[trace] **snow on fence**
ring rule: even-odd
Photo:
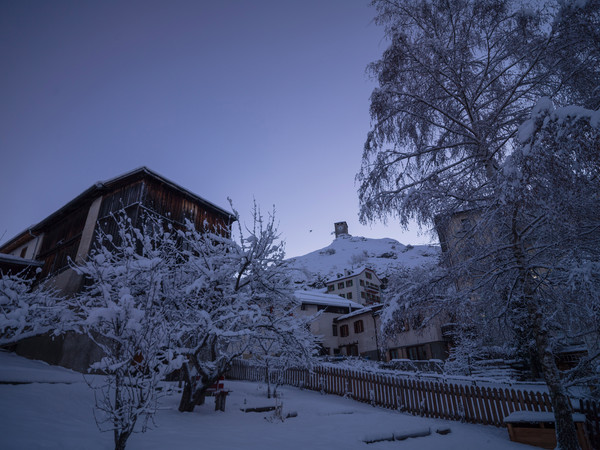
[[[447,419],[487,425],[504,426],[503,419],[512,412],[524,410],[546,412],[552,411],[550,399],[547,393],[509,389],[469,386],[401,378],[391,374],[366,373],[343,368],[317,366],[311,371],[300,369],[287,369],[284,374],[271,371],[271,381],[280,380],[284,384],[349,397],[362,402],[426,417]],[[587,428],[593,448],[600,448],[600,404],[581,400],[577,410],[587,415]],[[254,366],[249,361],[237,360],[228,374],[229,378],[252,381],[265,381],[265,368]]]

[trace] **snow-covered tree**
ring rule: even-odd
[[[164,301],[169,292],[175,264],[173,258],[173,241],[160,222],[148,219],[140,229],[135,228],[124,213],[115,218],[118,222],[118,236],[104,235],[100,229],[96,246],[85,263],[74,267],[77,272],[85,276],[87,288],[67,302],[72,315],[71,322],[74,329],[92,339],[102,350],[104,355],[100,361],[93,364],[89,369],[104,375],[104,383],[92,386],[96,394],[96,422],[102,431],[113,431],[115,449],[124,449],[128,439],[133,432],[144,431],[156,411],[157,403],[157,383],[180,363],[171,348],[171,330],[166,319]]]
[[[251,227],[245,229],[238,220],[237,238],[231,238],[221,230],[187,230],[179,233],[186,251],[181,254],[185,261],[183,279],[186,284],[185,294],[175,300],[170,306],[171,314],[170,321],[173,329],[178,330],[178,346],[185,358],[181,373],[185,383],[179,411],[192,411],[195,405],[202,402],[205,391],[229,370],[234,359],[251,352],[253,345],[258,341],[276,338],[282,352],[297,351],[290,347],[304,341],[290,339],[294,336],[295,322],[284,317],[292,308],[295,302],[283,264],[284,248],[278,236],[273,215],[265,219],[255,205]],[[304,351],[310,354],[310,350],[303,346]]]
[[[425,308],[436,309],[445,302],[453,313],[469,318],[468,330],[485,331],[504,330],[509,339],[538,365],[549,387],[557,421],[557,436],[560,449],[578,448],[570,413],[571,407],[553,356],[561,341],[593,331],[588,324],[574,319],[580,311],[597,311],[598,283],[590,271],[597,266],[598,206],[598,120],[595,112],[572,107],[551,111],[548,101],[536,102],[548,94],[561,106],[575,100],[592,105],[595,89],[588,89],[589,100],[568,73],[566,59],[552,50],[565,41],[565,10],[557,6],[547,12],[562,11],[562,18],[508,1],[427,0],[373,1],[379,11],[378,22],[386,27],[391,43],[383,58],[370,67],[380,82],[371,99],[373,128],[367,139],[359,179],[362,220],[396,216],[405,224],[414,217],[424,226],[446,228],[456,219],[464,218],[461,229],[451,231],[456,237],[445,254],[446,261],[438,276],[427,279],[443,286],[436,290],[423,283],[408,283],[403,293]],[[577,50],[580,63],[595,52],[594,39],[582,39]],[[593,81],[597,67],[588,67],[577,63],[577,77]],[[578,2],[597,18],[599,2]],[[450,281],[457,288],[438,297]],[[433,291],[432,297],[419,299],[417,294]],[[587,293],[579,298],[574,293],[583,289]]]
[[[563,84],[565,93],[558,98],[568,103],[577,104],[592,110],[600,109],[600,0],[587,0],[583,1],[561,1],[555,6],[556,10],[553,16],[552,27],[554,34],[544,62],[545,69],[549,72],[553,72],[556,80]]]
[[[69,313],[64,308],[58,293],[43,284],[35,284],[33,279],[26,277],[26,273],[8,274],[0,274],[0,345],[12,344],[20,340],[50,332],[57,335],[64,330],[67,322],[65,316]]]
[[[358,175],[362,221],[389,216],[398,217],[405,226],[411,218],[426,225],[433,222],[435,216],[452,210],[479,207],[491,194],[489,182],[512,147],[518,125],[526,119],[532,105],[540,92],[548,95],[547,76],[538,69],[549,39],[543,32],[543,12],[515,8],[510,0],[374,0],[378,13],[376,23],[384,26],[390,44],[380,60],[371,64],[368,69],[380,84],[372,93],[370,110],[373,124],[364,147],[362,168]]]
[[[298,316],[296,311],[300,306],[300,302],[294,297],[291,289],[280,290],[280,300],[264,314],[262,323],[254,337],[248,350],[255,364],[265,369],[265,382],[267,386],[267,397],[276,396],[277,388],[284,382],[286,370],[294,368],[311,369],[318,346],[316,337],[310,330],[311,317]]]

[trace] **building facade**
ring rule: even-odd
[[[338,326],[335,321],[338,317],[361,309],[362,305],[352,301],[345,300],[337,296],[324,293],[314,290],[310,291],[296,291],[295,295],[301,304],[297,313],[302,316],[312,317],[310,328],[311,332],[319,338],[322,347],[320,352],[324,355],[335,355],[342,354],[339,343],[339,335]]]
[[[39,280],[49,284],[65,296],[71,295],[82,289],[84,280],[71,267],[71,262],[79,263],[85,260],[93,247],[100,232],[118,237],[116,215],[124,212],[135,226],[140,226],[145,218],[150,215],[170,222],[176,227],[183,227],[188,220],[199,230],[206,229],[217,230],[227,235],[235,218],[232,214],[145,167],[142,167],[107,181],[95,184],[42,221],[24,231],[0,247],[0,260],[18,259],[29,261],[40,269],[37,274]],[[71,333],[54,339],[44,336],[25,340],[16,345],[15,351],[25,356],[84,371],[101,356],[97,347],[89,339]]]
[[[347,270],[343,273],[326,281],[327,293],[337,295],[364,305],[368,305],[381,302],[381,297],[382,281],[372,269],[363,267],[359,269],[351,271]]]

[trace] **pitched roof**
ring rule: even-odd
[[[77,208],[86,201],[90,201],[118,187],[145,177],[151,178],[179,192],[193,201],[199,203],[221,215],[225,216],[231,221],[235,221],[235,216],[230,212],[186,189],[157,173],[144,166],[138,168],[105,181],[100,181],[95,183],[76,197],[38,223],[28,228],[0,246],[0,249],[17,247],[29,239],[22,240],[29,234],[37,232],[42,229],[45,225]]]
[[[297,290],[294,295],[303,303],[328,306],[347,307],[354,309],[359,309],[363,307],[362,305],[347,299],[342,298],[340,296],[322,293],[318,291],[307,291]]]
[[[379,281],[381,281],[374,270],[363,266],[363,267],[356,269],[355,269],[351,272],[346,273],[342,276],[332,278],[328,279],[325,283],[333,283],[360,275],[361,274],[365,271],[367,270],[371,272],[376,276]]]
[[[350,318],[356,316],[368,313],[372,313],[382,308],[383,304],[379,303],[378,304],[368,305],[370,306],[363,307],[359,310],[353,311],[350,313],[340,316],[336,318],[336,321],[338,321]]]

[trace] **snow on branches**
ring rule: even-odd
[[[156,411],[159,381],[181,363],[180,358],[172,349],[170,325],[166,319],[164,300],[169,293],[174,267],[172,256],[174,243],[169,232],[164,230],[161,222],[148,217],[141,229],[134,227],[130,219],[123,213],[114,217],[118,225],[118,236],[109,236],[99,230],[96,246],[87,261],[74,267],[78,273],[85,276],[86,286],[82,292],[70,299],[66,300],[73,315],[72,322],[75,330],[88,336],[102,349],[103,357],[91,366],[91,370],[105,375],[103,384],[93,385],[96,395],[96,420],[100,429],[113,431],[115,449],[124,449],[129,436],[136,431],[144,431]]]
[[[257,356],[258,342],[269,348],[277,348],[280,355],[299,352],[307,358],[312,354],[314,343],[299,320],[289,315],[297,304],[283,263],[283,244],[278,237],[273,214],[265,219],[255,205],[251,227],[244,228],[238,220],[237,241],[218,230],[211,232],[191,230],[180,231],[179,236],[184,243],[184,276],[186,280],[186,294],[182,299],[186,307],[172,308],[173,314],[171,320],[178,331],[178,348],[187,358],[182,367],[181,374],[185,383],[182,398],[179,407],[180,411],[192,411],[195,404],[202,403],[205,390],[229,369],[234,359],[245,353]],[[191,315],[182,315],[181,311],[192,311]]]
[[[599,112],[582,108],[598,108],[598,23],[600,3],[596,0],[522,6],[519,2],[479,0],[373,0],[379,14],[375,22],[384,26],[391,43],[381,59],[369,67],[380,83],[371,96],[372,129],[366,140],[361,171],[358,175],[362,221],[397,216],[403,225],[416,218],[422,226],[436,225],[444,251],[444,276],[425,278],[437,284],[453,281],[457,292],[446,296],[452,314],[469,319],[464,331],[470,335],[513,343],[547,381],[557,419],[558,440],[560,448],[577,448],[568,398],[555,360],[561,345],[585,338],[592,359],[597,356],[599,268],[600,259],[599,186],[600,136],[598,132]],[[429,288],[418,280],[404,279],[398,286],[397,298],[407,297],[431,310],[440,289]],[[396,305],[387,318],[403,310]]]
[[[38,335],[51,331],[56,335],[62,331],[66,331],[65,327],[68,322],[67,318],[68,312],[63,306],[57,293],[43,285],[34,285],[34,280],[26,278],[23,274],[0,274],[0,345],[12,344],[19,340]]]

